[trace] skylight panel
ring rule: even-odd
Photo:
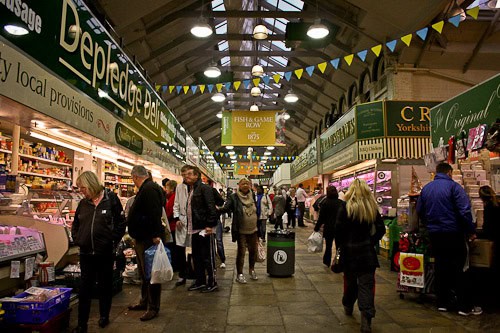
[[[288,11],[300,11],[303,9],[304,3],[303,1],[297,0],[280,0],[278,6],[277,6],[279,10]]]
[[[218,45],[219,51],[225,51],[229,49],[229,45],[227,40],[223,40],[223,41],[218,42]]]
[[[213,1],[212,2],[212,10],[215,11],[225,11],[224,1],[222,0],[215,0]]]
[[[223,57],[220,61],[222,66],[230,66],[231,64],[230,57],[228,56]]]
[[[281,66],[286,67],[288,63],[288,59],[286,57],[278,56],[271,56],[270,59],[274,60],[276,62],[281,65]]]
[[[215,30],[216,34],[227,34],[227,20],[225,20],[215,26]]]
[[[272,45],[282,50],[287,51],[291,51],[291,48],[286,47],[285,43],[281,41],[271,41]]]

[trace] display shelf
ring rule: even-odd
[[[111,184],[124,185],[129,185],[134,186],[134,183],[127,182],[123,182],[115,181],[106,180],[103,182]]]
[[[125,174],[121,173],[115,171],[105,170],[104,172],[107,174],[117,175],[121,176],[125,176],[123,175]]]
[[[5,153],[12,154],[12,151],[3,149],[0,149],[0,153]]]
[[[52,175],[43,174],[30,172],[20,171],[18,171],[18,174],[29,175],[34,176],[38,176],[44,178],[51,178],[55,179],[66,180],[71,181],[71,179],[67,177],[56,176]]]
[[[23,258],[24,257],[36,254],[45,251],[45,249],[41,248],[43,249],[34,250],[16,254],[10,256],[2,257],[0,259],[0,263],[3,262],[10,260],[19,259]]]
[[[19,156],[22,157],[43,162],[49,164],[57,165],[62,166],[72,167],[72,164],[61,162],[51,160],[35,156],[26,154],[21,154],[20,152]]]
[[[59,198],[51,198],[53,199],[47,198],[32,198],[31,197],[30,202],[60,202],[63,200]]]
[[[79,254],[79,247],[77,246],[71,246],[68,250],[67,255],[70,255]]]

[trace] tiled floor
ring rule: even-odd
[[[140,290],[138,286],[125,285],[123,291],[114,297],[111,315],[111,324],[105,329],[97,328],[98,304],[93,302],[89,328],[89,332],[167,332],[171,333],[192,332],[246,332],[250,333],[307,332],[359,332],[360,313],[356,309],[352,318],[344,315],[341,300],[343,286],[341,274],[334,274],[322,264],[322,255],[307,253],[306,241],[313,228],[309,223],[307,228],[296,228],[296,263],[294,276],[287,278],[272,278],[266,275],[266,263],[258,263],[256,269],[259,281],[248,280],[248,284],[241,285],[235,282],[235,266],[236,244],[231,242],[229,233],[224,235],[227,260],[225,269],[219,269],[217,273],[219,291],[209,294],[202,294],[198,292],[188,292],[186,286],[176,288],[173,281],[163,286],[161,311],[158,318],[145,323],[138,321],[142,313],[127,311],[127,305],[137,302]],[[431,299],[422,301],[415,295],[407,295],[403,300],[395,290],[397,274],[389,271],[388,262],[381,258],[382,267],[377,271],[376,300],[377,315],[372,324],[374,332],[500,332],[500,313],[485,313],[480,316],[462,317],[454,313],[441,313],[436,311]],[[73,327],[76,323],[76,306],[71,319]],[[245,262],[245,272],[249,268]]]

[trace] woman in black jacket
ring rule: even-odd
[[[324,225],[323,230],[323,236],[325,239],[325,252],[323,258],[323,263],[328,267],[330,267],[332,260],[332,247],[335,234],[335,224],[342,209],[344,209],[344,202],[338,199],[338,193],[335,186],[328,186],[327,191],[326,198],[322,201],[319,212],[319,217],[314,229],[318,233],[322,225]]]
[[[112,298],[112,286],[114,258],[113,257],[115,246],[121,239],[124,234],[126,225],[122,206],[116,194],[104,188],[100,183],[96,175],[90,171],[85,171],[78,178],[76,182],[80,192],[86,197],[79,202],[72,227],[72,236],[75,244],[80,247],[81,282],[78,311],[78,326],[73,332],[87,332],[87,324],[90,312],[92,289],[97,279],[99,289],[99,304],[100,318],[98,324],[102,328],[108,325]]]
[[[357,299],[359,309],[361,313],[361,332],[371,332],[371,320],[375,315],[374,297],[375,279],[375,270],[379,265],[375,249],[375,245],[385,233],[385,227],[381,217],[374,197],[369,187],[363,180],[355,179],[346,194],[346,208],[340,216],[336,223],[335,230],[336,243],[341,248],[341,263],[344,269],[344,293],[342,301],[346,315],[352,315],[354,304]]]

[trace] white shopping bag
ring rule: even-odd
[[[287,212],[285,212],[282,217],[283,225],[285,225],[283,226],[288,225],[288,216]]]
[[[314,253],[317,252],[322,252],[323,244],[323,237],[321,233],[319,232],[314,231],[310,236],[307,241],[308,247],[308,252]]]
[[[161,240],[157,247],[154,257],[153,262],[151,273],[151,277],[150,284],[160,284],[172,280],[173,276],[173,269],[170,262],[164,246]]]

